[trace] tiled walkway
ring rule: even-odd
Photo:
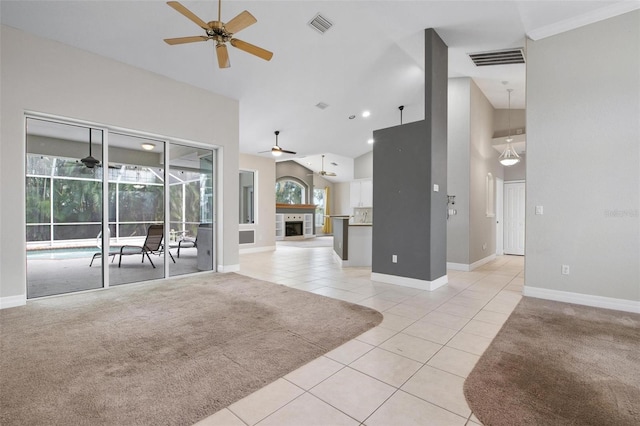
[[[273,252],[241,255],[241,273],[246,275],[375,308],[384,314],[384,321],[377,327],[200,422],[198,426],[293,425],[372,425],[474,425],[480,423],[472,414],[462,393],[464,380],[520,299],[523,285],[524,258],[514,256],[502,256],[472,272],[448,271],[449,284],[431,292],[370,281],[370,268],[341,268],[334,262],[331,247],[303,248],[280,246]]]

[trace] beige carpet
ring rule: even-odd
[[[47,299],[30,303],[26,306],[0,311],[0,425],[189,425],[217,411],[360,334],[381,322],[383,315],[371,309],[235,274],[209,274],[161,282],[124,286],[102,291]]]
[[[640,425],[640,315],[524,297],[464,383],[464,392],[472,411],[486,425]]]

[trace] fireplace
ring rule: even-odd
[[[303,214],[286,214],[284,218],[285,224],[285,238],[297,238],[295,237],[302,238],[304,234],[303,232],[304,216]]]
[[[285,237],[288,237],[303,236],[303,222],[301,221],[287,221],[289,222],[285,222]]]

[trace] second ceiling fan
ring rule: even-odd
[[[221,0],[219,0],[218,9],[218,21],[205,22],[184,6],[176,1],[171,1],[167,2],[168,5],[195,23],[205,31],[206,35],[163,39],[166,43],[172,45],[213,40],[216,44],[215,49],[218,62],[220,68],[226,68],[230,67],[229,57],[226,43],[229,42],[232,46],[263,59],[269,61],[272,57],[274,53],[236,38],[234,38],[234,34],[251,25],[257,22],[257,19],[246,10],[242,12],[225,24],[221,19]]]

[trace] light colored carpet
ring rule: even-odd
[[[212,274],[160,282],[123,286],[108,290],[60,297],[31,302],[26,306],[0,311],[0,425],[189,425],[234,402],[380,323],[383,315],[372,309],[235,274]]]
[[[640,315],[525,297],[521,301],[466,380],[464,386],[465,395],[474,414],[486,425],[640,425]]]

